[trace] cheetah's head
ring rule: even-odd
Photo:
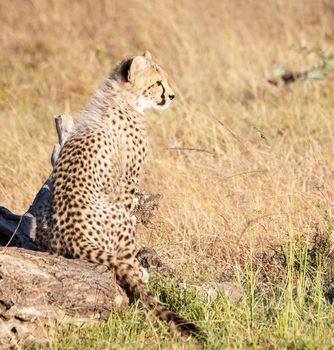
[[[137,56],[123,62],[120,72],[122,77],[122,81],[126,90],[130,92],[131,98],[130,104],[139,112],[143,113],[144,109],[151,108],[163,110],[169,107],[175,95],[168,82],[168,77],[166,72],[157,64],[153,61],[150,53],[146,51],[143,55]]]

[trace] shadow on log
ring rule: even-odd
[[[34,241],[36,235],[35,228],[35,217],[37,209],[42,202],[50,201],[50,190],[51,182],[50,177],[40,190],[28,211],[22,216],[14,214],[4,207],[0,207],[0,273],[0,349],[21,348],[33,342],[45,345],[51,343],[58,326],[63,326],[70,323],[79,324],[89,321],[107,321],[111,310],[119,310],[128,304],[128,299],[124,292],[115,281],[113,273],[104,266],[94,264],[81,260],[68,259],[41,251]],[[160,195],[152,195],[144,193],[137,193],[138,205],[135,211],[136,220],[146,225],[157,210]],[[63,115],[55,118],[59,144],[55,144],[50,163],[55,164],[61,148],[74,126],[71,116]]]

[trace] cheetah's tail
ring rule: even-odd
[[[121,286],[131,295],[141,300],[149,309],[153,310],[156,316],[163,321],[166,321],[170,326],[170,330],[175,333],[180,333],[182,337],[186,337],[193,336],[201,341],[205,341],[206,336],[200,328],[193,323],[186,320],[167,308],[152,294],[150,292],[147,287],[140,279],[137,273],[129,273],[129,264],[126,272],[121,266],[116,267],[116,276]]]
[[[87,250],[86,259],[92,262],[105,264],[110,268],[114,269],[118,283],[127,293],[131,297],[138,298],[145,304],[147,308],[153,310],[158,318],[169,323],[172,332],[179,332],[184,337],[188,337],[192,335],[200,341],[205,343],[207,337],[199,327],[177,315],[177,314],[167,308],[152,294],[150,292],[139,276],[139,263],[137,260],[133,261],[132,259],[120,261],[111,254],[101,249],[89,241],[89,250]]]

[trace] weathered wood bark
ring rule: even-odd
[[[68,259],[43,252],[34,241],[36,236],[35,217],[37,208],[45,201],[50,201],[50,191],[51,181],[49,177],[40,190],[27,212],[22,216],[14,214],[4,207],[0,207],[0,245],[4,246],[0,250],[0,349],[20,345],[25,345],[33,341],[44,344],[51,342],[57,326],[69,322],[80,323],[90,320],[106,321],[111,310],[123,307],[129,302],[122,289],[115,282],[112,271],[108,271],[106,267],[88,263],[87,261]],[[144,193],[138,193],[138,205],[135,212],[138,221],[147,224],[156,211],[160,195],[155,196]],[[61,148],[74,126],[71,116],[63,115],[55,118],[59,143],[55,145],[51,158],[51,164],[55,164]],[[15,247],[27,248],[20,249]]]
[[[101,265],[96,265],[80,260],[72,260],[42,252],[34,252],[24,249],[12,247],[4,250],[0,255],[0,349],[9,348],[13,346],[24,346],[32,342],[43,344],[51,343],[58,325],[63,327],[69,324],[81,324],[87,321],[107,321],[110,311],[121,308],[127,305],[128,299],[123,291],[114,280],[113,272]]]

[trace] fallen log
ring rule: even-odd
[[[12,247],[7,249],[0,253],[0,348],[23,347],[33,342],[46,345],[51,343],[58,327],[65,327],[70,324],[80,325],[88,321],[107,321],[111,310],[120,309],[128,304],[127,296],[115,281],[112,271],[108,270],[105,266],[92,264],[82,260],[67,259],[63,257],[42,252],[30,251],[25,249]]]

